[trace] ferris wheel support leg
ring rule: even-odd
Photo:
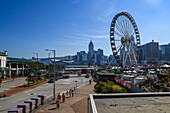
[[[107,70],[115,58],[113,54],[113,58],[109,64],[106,68],[105,70]],[[119,46],[116,48],[120,48],[118,50],[117,53],[119,52],[122,47],[122,45],[120,45],[120,47]],[[117,62],[117,64],[118,64],[118,63]]]
[[[127,52],[125,57],[125,61],[123,65],[123,70],[125,67],[125,66],[128,54],[129,54],[130,46],[131,45],[127,46],[129,45],[126,45],[127,49],[128,47]],[[130,57],[129,56],[129,58],[130,58]]]
[[[123,46],[123,52],[124,50],[123,57],[123,65],[125,62],[125,43]]]
[[[106,68],[105,70],[107,70],[115,58],[113,55],[113,58],[109,64]]]
[[[131,65],[132,65],[132,60],[130,54],[129,50],[130,52],[130,48],[129,46],[128,54],[130,61]],[[130,66],[130,67],[131,67],[131,66]]]
[[[136,57],[134,53],[134,51],[132,46],[131,44],[132,54],[133,54],[136,65],[137,65],[137,62]]]

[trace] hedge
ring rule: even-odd
[[[125,89],[125,88],[118,85],[117,85],[112,81],[103,82],[99,81],[94,87],[96,91],[97,91],[101,93],[127,93],[127,89]]]
[[[38,83],[37,81],[33,82],[35,83],[31,82],[28,84],[28,83],[23,85],[25,86],[23,87],[28,87],[33,86],[40,83],[45,81],[49,79],[41,79],[43,80],[38,80]]]

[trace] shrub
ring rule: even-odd
[[[94,87],[96,91],[99,91],[100,85],[98,82],[97,85],[96,83]]]
[[[121,87],[118,85],[117,85],[112,81],[108,81],[106,82],[99,82],[94,86],[95,90],[100,92],[101,93],[127,93],[127,90],[125,88]]]
[[[115,82],[107,80],[108,85],[115,85]]]
[[[123,72],[119,71],[115,71],[114,73],[117,74],[121,74]]]
[[[102,93],[107,93],[107,88],[103,86],[101,86],[99,91]]]

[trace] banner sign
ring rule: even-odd
[[[131,89],[131,83],[126,82],[117,78],[114,78],[114,79],[116,83],[121,85],[122,86],[127,87],[125,88]]]

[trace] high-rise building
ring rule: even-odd
[[[97,54],[99,55],[103,55],[103,50],[102,49],[98,49]]]
[[[81,62],[81,58],[82,60],[80,52],[77,52],[77,61],[80,62]]]
[[[170,43],[166,45],[160,45],[160,60],[169,61],[170,61]]]
[[[93,49],[94,51],[94,46],[92,40],[91,40],[89,44],[89,52],[92,57]]]
[[[84,51],[80,51],[81,57],[83,62],[86,61],[87,61],[87,53]]]
[[[149,61],[153,62],[157,62],[159,57],[158,58],[159,52],[159,48],[158,47],[159,43],[158,42],[154,42],[154,40],[152,40],[152,42],[147,43],[146,46],[146,60]]]

